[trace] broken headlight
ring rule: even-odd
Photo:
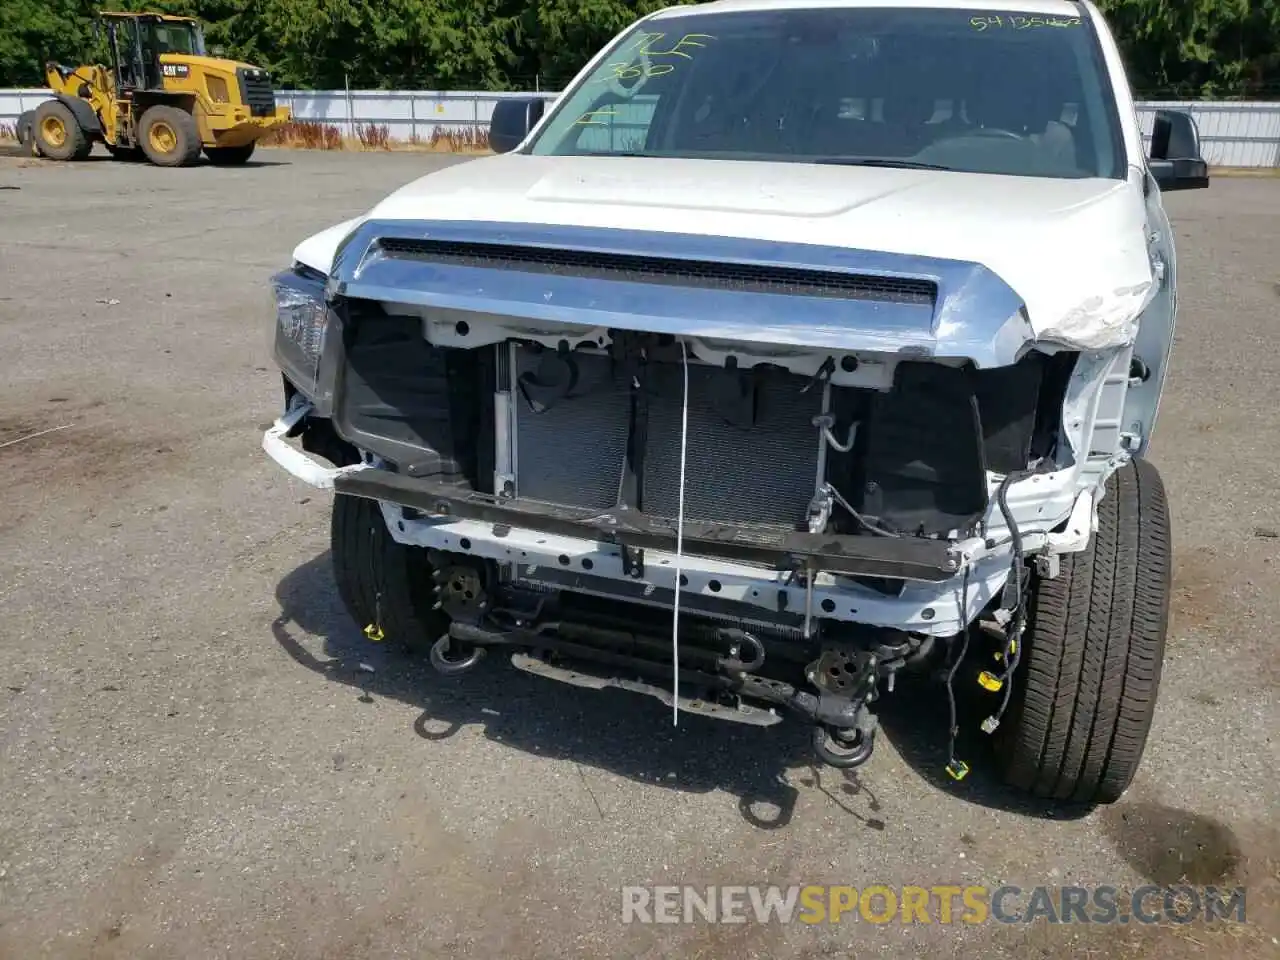
[[[275,275],[271,280],[276,316],[274,339],[274,358],[288,380],[313,403],[320,415],[327,415],[332,406],[333,378],[327,375],[324,347],[329,326],[329,312],[325,297],[325,279],[322,274],[300,265]]]

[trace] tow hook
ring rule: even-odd
[[[851,729],[830,728],[822,725],[815,725],[813,736],[813,746],[820,759],[831,766],[842,769],[849,769],[861,766],[871,758],[875,743],[875,728],[873,720],[869,730],[864,730],[860,727]]]
[[[716,664],[720,670],[731,676],[739,677],[743,674],[756,671],[763,665],[765,658],[764,646],[752,633],[735,628],[730,628],[717,631],[717,638],[730,644],[728,657],[717,658]]]
[[[449,633],[444,633],[432,646],[429,653],[429,661],[432,667],[440,673],[447,676],[456,676],[467,672],[474,668],[484,656],[485,650],[480,646],[474,646],[470,653],[458,659],[454,659],[451,655],[455,653],[453,639]]]
[[[449,629],[429,649],[429,662],[436,671],[447,676],[456,676],[470,671],[483,659],[485,651],[483,645],[470,643],[456,636],[459,623],[478,624],[489,608],[489,601],[480,570],[467,561],[450,562],[449,555],[433,551],[431,559],[435,567],[433,576],[436,601],[433,610],[441,611],[453,621]]]
[[[826,764],[842,769],[851,769],[862,765],[870,759],[874,750],[877,720],[867,705],[875,699],[880,659],[869,651],[828,647],[806,670],[807,677],[820,690],[819,705],[826,708],[816,711],[813,738],[814,751]]]

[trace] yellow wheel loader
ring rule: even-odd
[[[290,120],[288,108],[277,108],[270,75],[256,66],[206,55],[202,31],[197,20],[152,13],[102,12],[100,16],[111,65],[71,66],[49,63],[45,74],[54,97],[19,117],[18,135],[35,153],[57,160],[84,159],[98,140],[117,158],[144,158],[160,166],[184,166],[197,160],[202,150],[214,165],[243,164],[252,155],[257,141],[272,128]]]

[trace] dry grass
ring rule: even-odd
[[[470,127],[448,130],[438,127],[427,137],[416,136],[408,140],[392,139],[387,125],[365,124],[356,126],[355,136],[344,136],[340,125],[294,121],[274,129],[261,141],[262,145],[298,149],[361,151],[417,151],[455,153],[488,153],[487,131]]]
[[[1245,167],[1211,166],[1210,171],[1210,177],[1220,176],[1225,177],[1280,177],[1280,167]]]
[[[260,142],[263,146],[281,146],[302,149],[312,149],[333,150],[342,149],[342,138],[340,129],[334,125],[292,121],[281,126],[273,128]]]
[[[357,138],[364,149],[369,150],[388,150],[390,138],[389,129],[385,124],[380,126],[370,123],[357,126],[356,130]]]
[[[0,141],[17,141],[16,125],[0,123]]]
[[[487,131],[473,127],[465,127],[447,131],[437,127],[433,131],[426,144],[427,148],[443,152],[488,152],[489,148]]]

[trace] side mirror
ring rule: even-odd
[[[489,146],[496,153],[509,152],[519,145],[541,118],[545,110],[546,102],[541,98],[529,98],[527,99],[501,99],[495,104],[489,127]]]
[[[1202,155],[1198,128],[1190,114],[1180,111],[1161,109],[1156,113],[1150,149],[1149,169],[1162,191],[1206,188],[1209,184],[1208,166]]]

